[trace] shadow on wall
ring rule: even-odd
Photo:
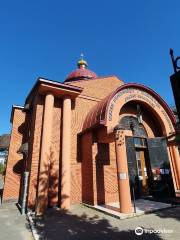
[[[38,177],[38,183],[36,187],[36,182],[34,188],[36,188],[36,199],[35,201],[37,205],[37,200],[44,206],[50,207],[57,206],[58,206],[60,201],[59,196],[60,195],[59,192],[59,168],[58,170],[54,167],[55,157],[54,153],[51,148],[50,155],[46,157],[49,159],[49,164],[45,164],[44,167],[45,170],[40,172],[40,165],[38,172],[39,172]],[[39,181],[41,185],[41,187],[39,187],[39,186]]]
[[[61,203],[63,200],[68,198],[69,196],[65,195],[61,196],[61,184],[63,185],[59,179],[61,179],[62,174],[61,173],[61,167],[57,168],[56,163],[55,155],[53,150],[51,148],[50,155],[46,157],[49,159],[49,164],[45,164],[44,167],[45,170],[40,172],[39,170],[38,179],[38,183],[37,185],[35,180],[34,183],[34,189],[36,189],[36,199],[31,199],[30,201],[29,208],[35,210],[38,204],[44,208],[44,209],[54,207],[59,207]],[[29,192],[29,197],[31,197],[31,192]],[[39,187],[39,186],[39,181],[41,185],[41,187]],[[34,196],[33,193],[32,196]]]
[[[110,157],[109,148],[109,144],[99,143],[97,143],[97,153],[95,157],[96,167],[96,179],[97,197],[97,204],[105,204],[105,182],[104,169],[104,165],[110,165]]]
[[[23,189],[23,173],[25,169],[24,170],[25,160],[24,158],[20,160],[13,166],[13,172],[14,174],[19,176],[20,185],[19,190],[18,198],[18,202],[21,204],[22,193]]]
[[[159,240],[163,239],[156,233],[148,234],[144,234],[138,237],[133,230],[119,230],[118,227],[114,227],[110,224],[108,220],[104,218],[99,218],[97,214],[92,217],[88,217],[84,212],[81,216],[72,213],[61,210],[52,209],[46,213],[45,217],[36,221],[37,230],[41,237],[41,239],[64,240],[68,239],[69,240],[85,240],[83,239],[90,240],[116,240],[125,239],[142,240],[140,239],[147,240],[145,239],[154,240]]]
[[[13,167],[13,173],[17,175],[21,175],[24,169],[24,159],[22,159],[18,161]]]
[[[82,141],[81,140],[82,146],[82,165],[81,169],[82,179],[82,201],[83,203],[92,204],[105,204],[105,202],[106,198],[111,197],[111,192],[110,194],[107,190],[105,193],[105,177],[108,188],[110,184],[107,179],[108,174],[109,173],[105,172],[104,166],[110,166],[110,147],[108,143],[94,143],[92,142],[92,138],[90,134],[86,134],[85,136],[84,134]],[[118,197],[118,192],[117,195]]]

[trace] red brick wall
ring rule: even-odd
[[[104,167],[104,177],[105,195],[105,203],[111,202],[115,202],[119,201],[118,189],[117,176],[116,155],[115,157],[115,145],[114,143],[110,143],[109,146],[110,158],[110,160],[109,164],[105,164]]]
[[[72,123],[71,130],[72,128],[71,151],[71,203],[76,203],[84,201],[89,203],[102,202],[102,194],[98,192],[101,184],[104,178],[104,184],[105,190],[103,198],[105,202],[114,201],[117,197],[116,170],[114,153],[114,149],[110,147],[110,158],[109,163],[103,158],[99,160],[103,162],[98,166],[93,158],[92,150],[93,152],[91,134],[86,136],[85,137],[83,146],[84,150],[82,154],[83,164],[79,155],[80,148],[77,142],[77,135],[81,132],[83,123],[88,112],[96,103],[122,84],[115,76],[106,78],[84,81],[78,81],[72,84],[85,88],[82,93],[72,104]],[[33,102],[33,110],[31,116],[30,133],[29,144],[30,142],[29,155],[29,163],[28,167],[30,172],[29,179],[28,207],[34,208],[36,201],[36,196],[38,184],[38,173],[40,154],[42,130],[42,126],[44,105],[44,96],[36,96]],[[62,116],[61,112],[62,106],[62,100],[58,98],[55,98],[54,113],[53,121],[52,140],[50,170],[49,205],[52,206],[59,204],[60,189],[61,155],[61,144]],[[14,140],[14,138],[10,147],[12,155],[16,155],[14,144],[16,145]],[[14,187],[15,191],[19,192],[19,181]],[[13,124],[17,125],[16,121],[16,116],[14,116]],[[97,176],[101,177],[100,184],[96,179]],[[8,181],[11,184],[12,179]],[[18,144],[21,145],[20,141]],[[9,157],[11,159],[10,154]]]
[[[81,159],[79,158],[80,144],[78,146],[77,141],[77,134],[80,133],[82,128],[83,122],[89,110],[93,105],[97,103],[96,101],[87,100],[82,98],[77,98],[75,102],[75,108],[72,112],[72,123],[71,130],[72,128],[71,147],[71,202],[74,203],[81,202],[82,200],[82,186],[81,165]]]
[[[95,161],[87,155],[87,152],[92,154],[93,149],[87,146],[86,140],[82,140],[86,143],[81,147],[85,149],[83,155],[83,159],[84,163],[87,156],[87,167],[85,163],[81,164],[79,157],[79,153],[80,149],[77,145],[77,134],[81,132],[84,120],[86,116],[90,110],[98,101],[98,98],[101,99],[105,98],[106,96],[123,84],[124,83],[115,77],[108,77],[106,78],[90,80],[78,81],[70,83],[77,86],[83,87],[84,89],[79,97],[75,100],[75,104],[72,113],[72,128],[71,159],[71,203],[76,203],[84,201],[87,202],[95,203],[97,200],[96,192],[97,194],[96,183],[96,166]],[[98,171],[101,171],[102,176],[102,169],[104,169],[104,174],[105,182],[104,180],[105,192],[105,202],[117,200],[117,175],[116,171],[114,150],[111,146],[111,156],[110,160],[109,165],[105,166],[100,170],[98,165]],[[88,187],[87,189],[84,177],[89,179],[88,181],[93,181],[94,178],[93,188]],[[88,167],[92,164],[92,175],[93,179],[90,179]],[[92,97],[97,99],[86,99],[81,97]],[[113,192],[109,191],[110,185],[113,186],[112,191]],[[90,189],[94,189],[94,193],[93,197]],[[85,136],[90,142],[90,136]],[[86,189],[87,196],[85,196],[85,191],[82,189]],[[87,169],[86,174],[84,172],[86,167]],[[100,199],[100,194],[98,196]],[[111,171],[111,174],[108,173]]]
[[[82,95],[93,97],[98,99],[102,99],[105,98],[105,97],[116,89],[123,84],[123,81],[119,80],[118,78],[114,76],[109,76],[111,77],[105,77],[89,80],[83,80],[77,81],[70,83],[69,84],[77,86],[84,88],[81,94]]]
[[[118,201],[118,194],[117,175],[116,161],[115,152],[115,148],[114,143],[108,143],[104,144],[100,143],[94,143],[93,146],[93,168],[94,190],[94,204],[106,204],[110,202],[114,202]]]
[[[35,205],[36,199],[36,194],[38,183],[37,185],[38,175],[39,162],[40,154],[41,139],[42,131],[42,123],[44,104],[44,97],[40,96],[37,96],[34,100],[33,109],[31,119],[30,133],[29,146],[30,144],[29,153],[29,172],[30,170],[29,177],[29,183],[28,202],[28,207],[32,209]]]
[[[88,133],[84,135],[83,134],[81,144],[82,142],[82,179],[82,202],[89,204],[94,204],[95,199],[94,198],[94,175],[93,163],[92,144],[92,134],[90,133]],[[79,171],[78,175],[80,173]]]
[[[3,201],[10,200],[18,200],[19,196],[20,188],[21,173],[23,170],[23,155],[16,152],[19,150],[23,140],[23,135],[22,131],[24,131],[25,118],[26,117],[24,111],[23,113],[21,109],[15,109],[14,112],[14,118],[12,126],[11,137],[10,143],[9,152],[7,163],[6,173],[4,189],[3,196]],[[25,131],[24,134],[25,136]]]
[[[60,180],[59,175],[60,177],[60,171],[61,147],[61,141],[62,135],[61,137],[62,130],[61,132],[62,122],[61,115],[62,104],[62,100],[57,98],[55,98],[54,109],[53,119],[52,138],[51,158],[50,161],[50,170],[49,189],[49,197],[48,202],[49,206],[55,206],[59,205],[60,190],[59,188],[60,184]]]
[[[118,190],[117,177],[117,173],[115,153],[115,148],[114,143],[106,144],[93,143],[92,133],[89,132],[82,136],[82,202],[90,204],[106,204],[110,202],[115,202],[119,200]]]
[[[34,208],[36,203],[36,197],[38,186],[38,180],[39,176],[38,175],[40,160],[41,141],[42,135],[43,118],[44,104],[44,96],[37,96],[34,102],[34,108],[32,116],[32,124],[31,129],[30,146],[33,146],[29,155],[29,162],[30,176],[29,183],[28,206],[30,208]],[[62,101],[61,99],[55,98],[54,109],[53,123],[52,134],[52,139],[51,156],[49,168],[49,179],[48,202],[48,206],[55,206],[59,205],[59,199],[60,191],[59,186],[60,182],[59,181],[60,165],[61,151],[60,153],[61,145],[61,127],[62,121],[61,117]]]

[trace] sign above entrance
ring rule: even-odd
[[[169,117],[167,113],[163,107],[156,99],[156,98],[144,90],[138,88],[134,88],[130,87],[132,88],[126,88],[116,93],[109,103],[107,114],[107,121],[106,125],[109,126],[109,131],[112,131],[115,123],[117,124],[119,117],[120,110],[126,102],[135,101],[141,102],[149,109],[150,109],[161,123],[161,125],[164,125],[164,132],[166,128],[166,133],[167,135],[173,132],[174,132],[174,128],[170,118]]]
[[[99,126],[105,126],[107,130],[105,133],[110,134],[114,131],[114,127],[119,123],[120,117],[120,112],[122,107],[127,103],[131,101],[136,101],[136,106],[139,104],[144,106],[154,117],[161,126],[161,130],[164,136],[168,136],[173,135],[175,131],[174,127],[176,120],[173,113],[169,107],[163,99],[154,91],[146,86],[134,83],[130,83],[122,85],[109,95],[105,98],[92,107],[90,111],[87,115],[85,120],[83,124],[83,129],[82,133],[88,130],[93,130],[91,129],[96,128]]]

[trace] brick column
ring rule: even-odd
[[[128,172],[127,156],[126,152],[125,135],[126,130],[120,130],[116,129],[115,134],[115,143],[116,159],[117,165],[118,185],[119,192],[120,212],[123,213],[132,213],[131,199],[130,188]]]
[[[62,163],[61,182],[61,208],[67,210],[70,208],[70,176],[71,172],[70,168],[71,152],[71,101],[70,97],[65,97],[63,101],[63,122],[62,141]]]
[[[179,153],[178,148],[177,146],[170,146],[170,151],[171,149],[173,159],[174,161],[175,167],[174,171],[176,172],[177,180],[177,187],[179,191],[180,189],[180,157]]]
[[[47,93],[46,98],[45,96],[44,116],[43,121],[42,140],[41,151],[40,160],[40,164],[39,179],[37,203],[36,213],[39,215],[43,214],[46,208],[47,208],[48,200],[48,180],[49,173],[48,175],[49,167],[51,142],[52,125],[53,119],[54,96],[50,93]]]

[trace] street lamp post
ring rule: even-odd
[[[172,88],[175,101],[175,103],[177,110],[177,114],[180,121],[180,57],[176,57],[175,59],[173,51],[174,50],[170,49],[170,54],[173,66],[174,72],[174,74],[170,76],[170,79]]]

